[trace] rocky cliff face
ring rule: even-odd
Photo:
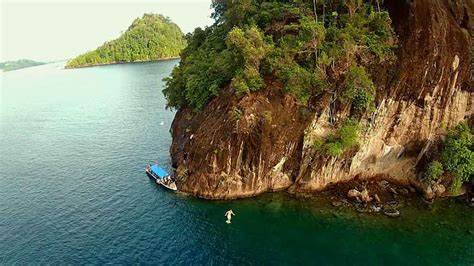
[[[309,109],[301,106],[290,96],[281,94],[272,80],[266,80],[267,88],[238,98],[229,88],[225,90],[208,104],[202,112],[195,113],[187,109],[179,109],[172,126],[173,142],[171,152],[174,166],[178,167],[178,189],[204,198],[225,199],[250,196],[269,191],[288,189],[293,192],[322,190],[329,185],[357,177],[368,178],[380,175],[402,182],[416,184],[416,166],[435,140],[448,128],[464,120],[473,123],[474,73],[474,5],[470,1],[424,0],[408,1],[390,0],[386,4],[399,37],[398,61],[394,73],[388,74],[387,70],[374,68],[372,75],[376,76],[377,90],[376,111],[361,119],[364,126],[359,149],[338,157],[320,156],[312,147],[315,138],[327,136],[335,121],[345,117],[350,113],[347,107],[334,104],[331,95],[320,95]]]

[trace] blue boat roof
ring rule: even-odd
[[[169,175],[166,170],[165,170],[156,164],[151,166],[151,170],[157,175],[159,176],[157,177],[163,178]]]

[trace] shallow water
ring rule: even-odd
[[[306,264],[329,265],[343,264],[362,265],[472,265],[474,261],[474,211],[463,205],[447,200],[429,206],[419,201],[402,210],[402,216],[397,219],[356,213],[347,209],[337,210],[324,201],[294,198],[283,193],[261,195],[255,198],[231,201],[207,201],[168,192],[154,184],[144,173],[145,164],[155,160],[169,166],[170,125],[175,113],[165,109],[165,101],[161,93],[163,77],[167,76],[178,60],[161,62],[128,64],[68,70],[62,69],[63,63],[50,64],[1,74],[0,141],[0,264],[42,264],[130,263],[203,264]],[[224,214],[229,207],[237,214],[230,225],[226,224]]]

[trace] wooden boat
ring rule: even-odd
[[[164,187],[173,191],[177,191],[177,187],[175,182],[169,173],[165,170],[156,164],[154,165],[148,165],[146,169],[146,172],[149,177],[155,180],[156,183],[163,186]]]

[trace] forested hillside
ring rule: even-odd
[[[46,64],[42,62],[38,62],[26,59],[20,59],[22,60],[13,61],[9,61],[0,63],[0,69],[3,69],[3,71],[11,71],[24,68],[36,66]]]
[[[178,57],[180,52],[185,46],[185,40],[182,32],[178,26],[167,18],[161,15],[151,14],[144,14],[142,18],[135,19],[129,28],[117,39],[105,43],[97,49],[81,55],[71,60],[67,63],[66,68],[71,68],[98,65],[139,61],[147,61],[165,59]]]

